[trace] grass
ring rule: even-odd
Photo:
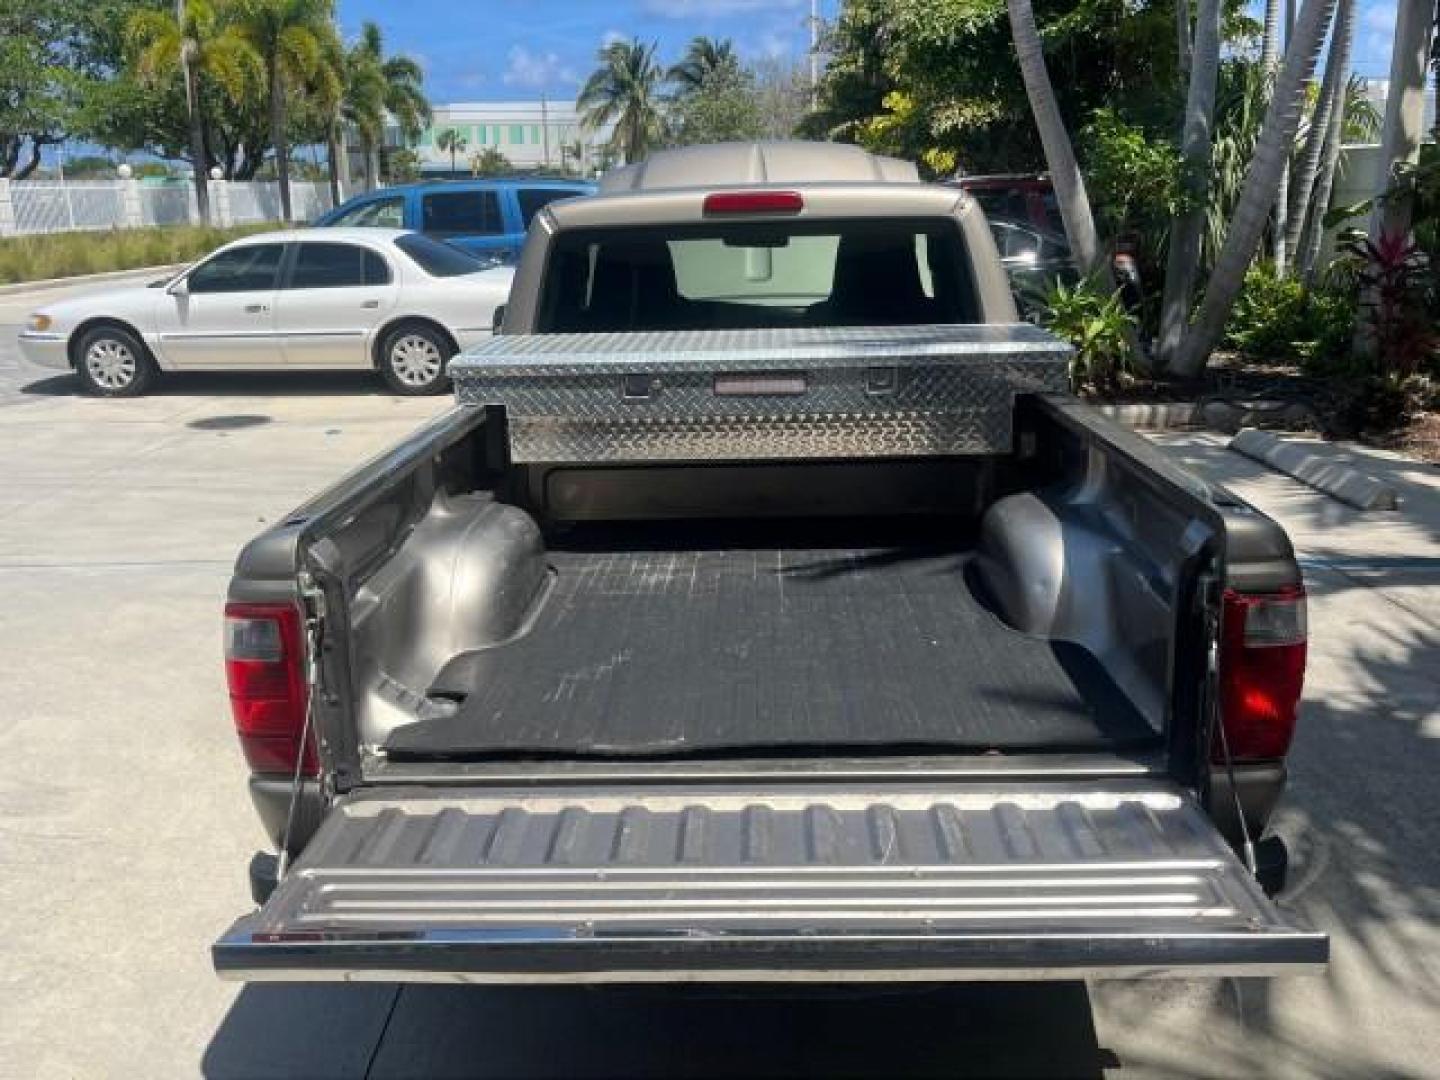
[[[0,239],[0,284],[4,284],[188,262],[237,237],[278,228],[275,222],[224,228],[193,226],[173,226],[91,232],[61,233]]]

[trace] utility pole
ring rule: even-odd
[[[542,132],[544,167],[548,170],[550,166],[550,135],[548,123],[548,103],[546,95],[542,92],[541,97]]]

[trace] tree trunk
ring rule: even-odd
[[[1261,53],[1261,65],[1269,85],[1270,92],[1273,93],[1280,55],[1282,0],[1265,0]],[[1288,203],[1288,153],[1286,167],[1282,170],[1277,188],[1274,206],[1274,226],[1272,232],[1272,257],[1277,275],[1285,274],[1286,253],[1284,239],[1287,228],[1286,218]],[[1284,30],[1287,38],[1292,28],[1287,20]]]
[[[1321,162],[1332,139],[1332,118],[1343,118],[1349,71],[1349,61],[1355,18],[1355,0],[1338,0],[1333,33],[1320,96],[1303,152],[1295,172],[1287,221],[1286,249],[1294,262],[1297,273],[1308,274],[1314,258],[1305,259],[1308,223],[1315,222],[1324,215],[1329,196],[1326,190],[1324,203],[1317,200],[1312,206],[1312,196],[1319,194],[1316,187]]]
[[[210,212],[208,194],[208,173],[209,161],[206,149],[203,119],[200,110],[198,79],[193,67],[185,58],[182,49],[182,71],[186,92],[188,121],[194,184],[196,193],[198,216],[202,225],[210,225]]]
[[[39,166],[41,158],[41,150],[43,143],[36,137],[32,136],[29,151],[28,160],[13,171],[10,179],[14,181],[23,181],[32,175]]]
[[[1324,41],[1336,0],[1307,0],[1301,12],[1259,134],[1256,151],[1247,171],[1238,202],[1196,319],[1175,356],[1174,372],[1184,378],[1199,375],[1219,338],[1262,235],[1273,203],[1275,189],[1300,119],[1306,83],[1311,76]]]
[[[1192,34],[1190,18],[1190,0],[1176,0],[1175,5],[1178,53],[1178,73],[1181,86],[1188,86],[1191,75],[1192,53]]]
[[[1381,147],[1381,172],[1375,195],[1381,197],[1390,185],[1396,164],[1418,161],[1423,122],[1425,78],[1434,18],[1434,0],[1399,0]],[[1369,229],[1371,240],[1377,240],[1385,232],[1409,232],[1411,209],[1407,200],[1379,200],[1372,214]]]
[[[1192,73],[1187,95],[1184,128],[1182,134],[1183,177],[1189,209],[1173,222],[1170,235],[1157,346],[1160,367],[1163,371],[1173,365],[1186,332],[1200,260],[1201,244],[1205,226],[1211,162],[1214,111],[1220,51],[1222,0],[1200,0],[1195,30]]]
[[[1089,200],[1068,133],[1063,122],[1045,64],[1039,35],[1030,0],[1007,0],[1013,38],[1027,94],[1038,130],[1059,208],[1073,255],[1082,273],[1099,276],[1107,291],[1113,293],[1113,276],[1099,244]]]
[[[367,141],[366,158],[367,190],[373,191],[380,187],[380,154],[378,144],[372,139]]]
[[[1306,225],[1297,254],[1297,272],[1301,274],[1306,288],[1313,288],[1318,276],[1318,259],[1325,232],[1324,219],[1328,210],[1342,142],[1344,121],[1344,96],[1348,83],[1340,89],[1342,98],[1332,110],[1318,175],[1312,197]],[[1350,31],[1339,43],[1345,54],[1340,62],[1342,69],[1348,71],[1350,54],[1353,46],[1354,10],[1353,2],[1350,6]]]
[[[272,58],[270,85],[271,138],[274,149],[281,206],[282,221],[287,224],[292,222],[292,213],[288,151],[285,133],[285,107],[282,84],[277,59]]]

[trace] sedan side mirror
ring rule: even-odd
[[[181,277],[169,285],[166,290],[169,295],[176,297],[185,297],[189,295],[189,289],[186,277]]]
[[[492,317],[492,332],[498,334],[502,328],[505,316],[506,308],[506,304],[499,304],[494,310]]]

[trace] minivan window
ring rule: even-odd
[[[404,199],[400,195],[375,199],[343,212],[329,223],[331,226],[400,228],[404,228]]]
[[[378,253],[359,245],[339,243],[302,242],[299,246],[289,284],[290,289],[359,287],[389,283],[390,277],[389,267]]]
[[[904,325],[975,322],[978,318],[969,260],[959,226],[950,218],[911,220],[802,221],[713,223],[565,233],[557,235],[540,310],[540,332],[606,332],[822,326]]]
[[[426,194],[422,199],[422,231],[439,235],[493,235],[503,232],[503,225],[496,193],[492,191],[453,191]]]
[[[409,234],[396,239],[395,244],[426,273],[434,277],[447,277],[478,272],[496,263],[483,261],[456,247],[419,234]]]
[[[190,293],[216,293],[273,290],[276,286],[276,279],[283,252],[283,244],[255,244],[238,247],[218,254],[196,268],[186,279],[187,288]]]

